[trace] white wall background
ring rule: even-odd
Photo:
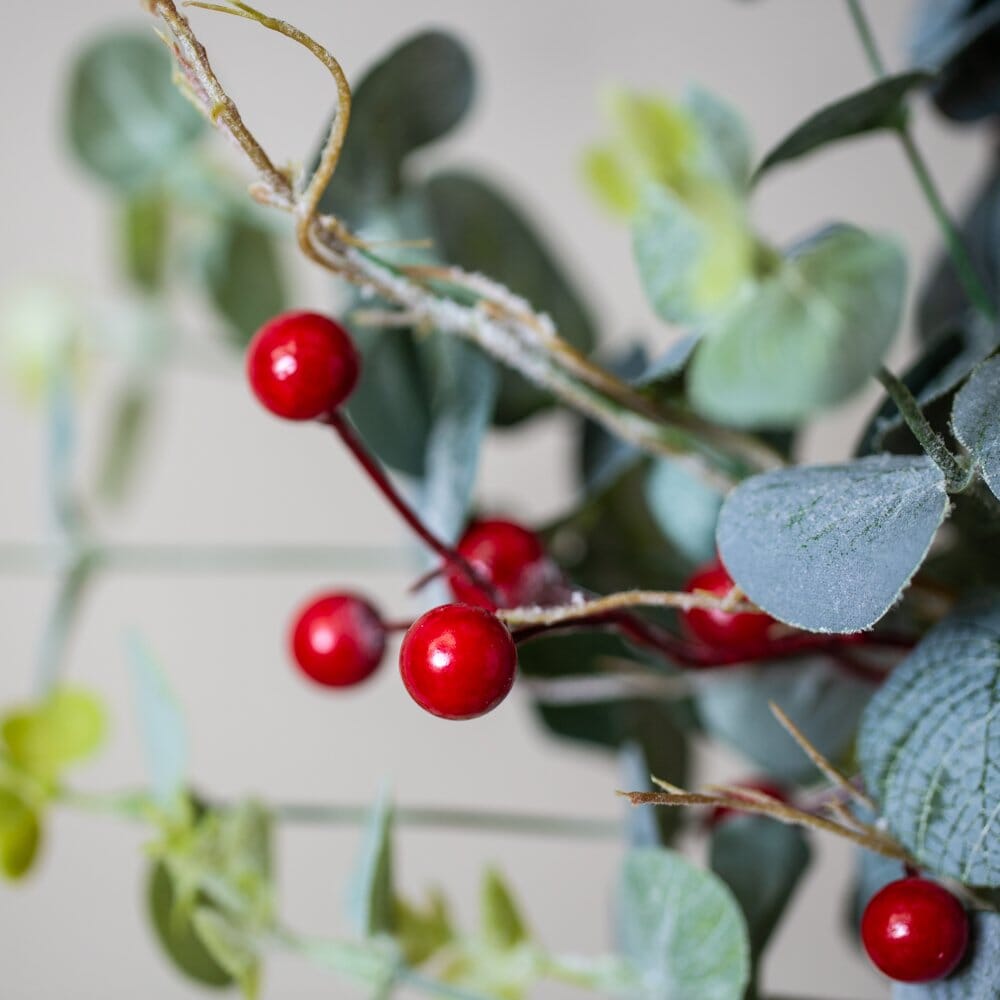
[[[403,573],[265,576],[107,576],[95,587],[72,652],[71,675],[105,694],[117,720],[110,748],[80,781],[95,790],[127,785],[142,779],[120,639],[123,627],[139,628],[167,664],[190,717],[198,781],[215,794],[338,801],[368,800],[386,778],[403,803],[461,804],[615,816],[615,773],[608,761],[547,741],[516,694],[495,714],[472,725],[443,725],[416,710],[390,670],[358,694],[326,698],[298,681],[285,664],[282,643],[287,614],[303,595],[326,583],[360,583],[389,606],[405,612]],[[601,131],[594,95],[609,81],[677,93],[689,81],[700,81],[742,107],[763,150],[816,106],[867,82],[870,75],[840,3],[796,0],[641,2],[405,0],[275,1],[271,7],[331,46],[352,74],[413,28],[436,24],[454,29],[474,47],[483,79],[476,116],[434,156],[490,170],[533,208],[588,288],[610,336],[666,337],[641,301],[624,231],[595,209],[577,181],[577,153]],[[282,425],[261,413],[234,374],[173,372],[142,489],[126,515],[108,528],[116,538],[139,541],[390,542],[401,538],[397,524],[322,432]],[[4,0],[5,55],[0,67],[0,188],[4,193],[0,283],[6,289],[33,277],[58,277],[89,291],[110,291],[110,221],[102,195],[74,170],[64,152],[59,128],[64,77],[70,56],[87,37],[110,24],[141,18],[131,0]],[[0,887],[1,995],[12,1000],[194,997],[157,955],[140,910],[141,833],[107,819],[61,814],[52,823],[42,865],[24,887]],[[613,845],[412,831],[400,837],[400,871],[407,890],[440,883],[471,920],[479,870],[495,861],[508,872],[542,938],[556,948],[595,953],[608,945],[607,899],[620,851]],[[931,220],[892,140],[878,137],[853,143],[777,173],[763,185],[754,209],[759,228],[779,243],[839,217],[896,234],[908,244],[915,274],[922,270],[935,237]],[[196,13],[203,36],[250,123],[279,159],[305,156],[331,103],[327,80],[292,46],[245,23]],[[849,851],[823,841],[813,876],[786,918],[764,971],[767,990],[802,997],[875,999],[888,994],[841,931]],[[281,835],[282,906],[295,926],[320,933],[343,931],[339,902],[357,837],[351,830],[297,829]],[[559,419],[538,424],[532,436],[498,440],[487,448],[481,493],[488,501],[532,520],[560,509],[570,478]],[[0,386],[0,540],[39,540],[45,531],[40,420]],[[0,703],[24,697],[53,580],[0,576]],[[984,150],[921,112],[916,128],[948,200],[956,204],[974,179]],[[354,997],[350,988],[294,961],[276,959],[267,970],[267,998]],[[857,404],[825,420],[809,438],[814,457],[845,453],[866,407]],[[891,64],[898,65],[909,2],[882,0],[868,4]],[[324,304],[326,285],[302,265],[296,269],[302,303]],[[83,415],[84,459],[92,457],[98,382]],[[739,763],[717,752],[708,763],[713,774],[738,775]]]

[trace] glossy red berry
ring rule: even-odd
[[[928,982],[948,976],[960,962],[967,948],[969,933],[968,917],[959,900],[939,884],[919,877],[911,877],[890,883],[878,892],[867,905],[862,918],[861,933],[863,944],[874,965],[893,980],[904,982]]]
[[[532,602],[543,579],[548,565],[543,544],[536,534],[512,521],[500,519],[491,519],[474,522],[460,540],[456,551],[493,587],[499,607],[514,607]],[[490,609],[496,606],[482,589],[476,586],[458,568],[451,568],[447,577],[450,588],[457,601]]]
[[[758,647],[766,641],[775,619],[764,613],[729,613],[711,609],[693,609],[682,613],[681,618],[686,631],[693,637],[716,649],[734,650],[744,647]],[[725,596],[734,587],[734,582],[723,565],[717,562],[704,567],[691,577],[685,588],[688,592],[703,591],[719,596]]]
[[[280,314],[260,328],[249,345],[246,362],[247,376],[253,392],[264,407],[279,417],[298,421],[311,420],[330,414],[346,400],[356,385],[360,370],[360,362],[355,346],[345,329],[330,318],[314,313],[299,311]]]
[[[787,791],[782,787],[766,779],[739,782],[738,787],[761,792],[782,803],[788,803],[789,799]],[[739,810],[724,806],[717,806],[708,814],[707,825],[712,830],[721,823],[736,816],[743,814]]]
[[[490,711],[504,699],[513,685],[517,663],[516,647],[509,631],[495,616],[482,608],[460,604],[449,604],[431,610],[418,619],[407,632],[400,651],[400,671],[406,690],[420,706],[434,715],[455,720],[474,718]]]
[[[345,687],[357,684],[369,677],[380,664],[386,644],[386,628],[377,611],[361,597],[348,593],[326,593],[315,598],[300,609],[293,622],[290,637],[291,650],[294,660],[304,674],[318,684],[329,687]]]

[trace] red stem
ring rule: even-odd
[[[450,567],[457,569],[475,587],[495,605],[498,596],[490,583],[482,578],[465,558],[431,532],[412,508],[401,496],[385,472],[347,420],[338,410],[325,417],[325,421],[337,434],[374,484],[411,530]]]

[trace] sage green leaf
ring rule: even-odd
[[[383,793],[374,806],[365,831],[360,854],[348,887],[348,915],[355,933],[365,939],[381,934],[391,935],[395,932],[396,896],[394,888],[392,848],[393,810],[387,795]]]
[[[812,631],[850,633],[871,627],[893,605],[925,557],[948,506],[943,474],[928,457],[881,456],[868,457],[848,464],[779,470],[746,480],[729,495],[720,514],[717,535],[720,554],[731,575],[753,602],[781,621]]]
[[[168,222],[170,203],[163,191],[153,188],[132,193],[126,197],[121,207],[120,230],[120,252],[125,273],[135,287],[148,294],[159,291],[163,285],[167,256]]]
[[[972,885],[1000,887],[1000,851],[996,850],[995,823],[1000,811],[1000,773],[995,765],[1000,756],[1000,593],[991,592],[971,601],[938,624],[893,672],[871,701],[862,719],[857,751],[868,791],[876,798],[890,831],[924,868]]]
[[[750,950],[746,926],[739,905],[726,885],[714,874],[697,868],[679,854],[663,849],[637,849],[628,853],[617,888],[616,903],[617,934],[621,951],[634,967],[640,978],[633,996],[645,1000],[741,1000],[750,978]]]
[[[715,537],[717,520],[723,501],[721,494],[705,484],[681,463],[664,458],[653,463],[646,480],[646,497],[650,512],[667,539],[693,563],[699,564],[711,561],[715,555]]]
[[[436,174],[422,188],[440,257],[465,269],[489,275],[551,318],[561,337],[581,351],[588,352],[596,341],[595,321],[581,292],[524,213],[515,203],[488,181],[470,173],[451,171]],[[527,382],[522,376],[504,369],[501,373],[496,422],[506,426],[527,417],[552,400],[548,393]]]
[[[913,91],[926,85],[933,75],[924,71],[911,71],[882,79],[878,82],[822,108],[797,127],[766,155],[756,172],[755,180],[778,164],[791,161],[833,143],[872,132],[899,128],[906,121],[906,100]]]
[[[229,328],[233,343],[240,348],[245,347],[259,327],[287,307],[288,298],[276,237],[271,231],[239,214],[233,214],[220,220],[214,239],[207,248],[203,262],[203,278],[209,299]]]
[[[688,389],[692,404],[704,415],[719,422],[748,427],[792,427],[815,411],[842,401],[863,386],[879,366],[899,326],[905,288],[905,258],[896,243],[849,226],[835,226],[793,250],[775,270],[721,318],[702,339],[689,370]]]
[[[70,146],[82,165],[100,180],[128,193],[151,183],[183,155],[200,134],[204,124],[200,114],[179,91],[172,80],[172,62],[165,46],[147,33],[119,32],[103,36],[83,49],[72,68],[67,87],[67,127]]]
[[[196,932],[192,922],[192,914],[178,906],[172,879],[166,866],[158,861],[150,869],[146,893],[148,913],[158,942],[171,963],[187,977],[204,986],[223,987],[233,984],[233,976],[216,961]]]
[[[154,411],[154,389],[144,378],[126,383],[116,394],[111,403],[110,425],[98,470],[97,485],[98,493],[105,502],[116,504],[125,499],[132,484],[146,444]]]
[[[0,786],[0,871],[7,878],[13,880],[19,879],[28,873],[37,854],[41,838],[41,827],[40,818],[35,808],[13,789]]]
[[[770,702],[775,702],[827,758],[835,761],[842,760],[851,748],[859,720],[872,692],[871,685],[842,673],[827,660],[817,658],[716,671],[699,686],[696,702],[698,713],[707,731],[715,738],[732,746],[767,774],[788,783],[807,782],[818,777],[814,766],[775,718],[770,709]]]
[[[92,755],[104,741],[107,729],[105,710],[99,700],[90,693],[74,688],[59,688],[37,704],[9,713],[2,722],[2,735],[11,763],[42,782],[55,781],[66,767]]]
[[[894,984],[891,1000],[1000,1000],[1000,979],[997,974],[1000,969],[1000,913],[981,911],[971,915],[971,929],[970,942],[966,957],[955,972],[943,980],[925,984]]]
[[[166,676],[147,646],[138,636],[132,635],[127,639],[127,655],[133,681],[139,725],[154,797],[163,808],[171,809],[175,808],[186,787],[189,755],[187,734],[181,708],[170,688]]]
[[[744,120],[734,108],[710,92],[698,86],[692,86],[681,103],[696,124],[699,140],[695,156],[699,173],[726,181],[734,190],[744,191],[749,185],[752,156],[751,141]]]
[[[1000,500],[1000,356],[995,356],[976,368],[965,385],[956,396],[953,410],[952,425],[956,438],[970,453],[990,489]]]
[[[756,962],[765,949],[810,862],[810,848],[802,830],[760,816],[734,816],[720,823],[713,831],[710,846],[710,867],[730,888],[742,909],[749,931],[751,951]]]
[[[481,935],[489,947],[499,950],[511,949],[530,939],[529,933],[510,889],[500,872],[490,867],[484,872],[480,895],[480,911]]]
[[[259,995],[261,975],[261,963],[252,939],[217,910],[203,906],[195,909],[192,919],[194,930],[212,958],[236,983],[247,1000],[253,1000]]]
[[[455,37],[439,31],[428,31],[413,35],[371,68],[354,89],[350,125],[334,177],[322,200],[321,208],[356,226],[372,211],[402,191],[404,162],[410,154],[444,136],[456,126],[470,107],[474,89],[474,69],[467,51]]]

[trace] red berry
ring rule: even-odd
[[[693,609],[682,613],[681,617],[687,633],[714,648],[731,650],[743,647],[758,647],[765,643],[774,620],[768,614],[747,612],[729,613],[711,609]],[[685,589],[689,592],[704,591],[717,596],[725,596],[735,585],[723,564],[716,562],[701,569],[689,580]]]
[[[517,663],[516,647],[509,631],[495,616],[482,608],[460,604],[448,604],[431,610],[418,619],[410,628],[403,641],[400,653],[400,670],[405,687],[416,702],[430,713],[448,719],[470,719],[490,711],[504,699],[513,685]]]
[[[299,421],[316,419],[331,413],[345,401],[355,387],[360,371],[360,361],[353,341],[341,325],[322,315],[303,311],[280,314],[260,328],[249,345],[246,364],[248,378],[253,392],[264,407],[279,417]]]
[[[364,599],[349,593],[327,593],[317,597],[301,608],[294,620],[290,636],[291,651],[295,661],[304,674],[318,684],[329,687],[345,687],[360,683],[373,673],[382,659],[386,642],[386,629],[377,611]]]
[[[788,803],[789,799],[787,791],[780,786],[765,779],[739,782],[739,786],[753,791],[761,792],[782,803]],[[707,819],[707,825],[711,830],[728,819],[741,814],[739,810],[724,806],[718,806],[712,809]],[[753,802],[752,798],[747,800]]]
[[[500,519],[478,521],[471,525],[458,543],[457,551],[495,590],[500,607],[514,607],[532,602],[548,566],[542,541],[534,533],[512,521]],[[453,567],[448,572],[447,578],[450,588],[457,601],[482,607],[492,610],[495,604],[458,569]]]
[[[862,918],[861,934],[864,947],[875,966],[892,979],[903,982],[928,982],[948,976],[961,961],[968,944],[969,928],[967,915],[958,899],[937,883],[918,877],[912,877],[889,883],[869,901]]]

